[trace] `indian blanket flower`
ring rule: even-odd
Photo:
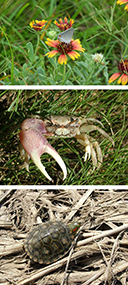
[[[124,10],[127,10],[128,12],[128,4],[125,3],[128,3],[128,1],[126,0],[118,0],[117,3],[118,4],[123,5],[121,4],[126,4]]]
[[[114,73],[110,78],[108,82],[109,84],[114,81],[119,77],[118,82],[117,80],[117,84],[118,84],[122,83],[120,84],[125,85],[128,83],[128,59],[124,59],[126,60],[121,60],[121,62],[119,62],[118,67],[119,71],[122,71],[120,72]]]
[[[56,24],[57,27],[62,31],[66,30],[72,27],[72,26],[74,22],[73,18],[72,20],[71,18],[68,24],[68,20],[65,16],[64,21],[60,18],[59,20],[59,24],[55,19],[54,24]]]
[[[69,41],[71,42],[69,43],[61,42],[58,40],[52,40],[48,38],[46,42],[46,44],[50,46],[55,48],[55,49],[47,53],[46,55],[51,58],[58,53],[60,54],[59,58],[58,59],[58,63],[61,64],[67,64],[67,59],[68,61],[67,55],[72,59],[74,60],[80,56],[80,54],[76,51],[80,51],[84,52],[85,49],[81,47],[83,46],[81,44],[79,40],[79,39]]]
[[[34,22],[34,20],[31,22],[30,23],[31,28],[35,29],[37,31],[41,31],[44,26],[45,25],[47,21],[43,20],[41,21],[35,20]]]

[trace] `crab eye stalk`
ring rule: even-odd
[[[23,121],[21,125],[21,130],[19,135],[20,137],[20,141],[23,147],[26,152],[31,158],[35,164],[39,169],[45,176],[47,179],[52,180],[52,178],[50,177],[42,163],[40,158],[42,154],[46,152],[47,153],[51,155],[57,162],[61,168],[64,176],[63,179],[65,179],[67,175],[67,170],[64,162],[60,156],[56,151],[48,142],[44,135],[48,135],[44,125],[43,121],[35,118],[31,118]]]

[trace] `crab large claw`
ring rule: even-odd
[[[43,121],[39,119],[34,118],[30,118],[25,120],[24,120],[21,125],[21,130],[19,135],[20,137],[20,141],[24,149],[31,158],[35,164],[46,177],[47,179],[52,180],[52,179],[48,174],[41,162],[40,158],[43,153],[45,152],[51,155],[57,162],[60,166],[62,170],[64,175],[63,179],[65,179],[67,175],[67,172],[66,167],[64,162],[60,156],[48,142],[44,136],[45,135],[49,135],[46,130]]]

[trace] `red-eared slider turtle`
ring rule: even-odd
[[[75,235],[80,226],[80,223],[76,222],[74,222],[68,225],[65,224],[61,221],[50,221],[43,224],[41,224],[33,228],[34,229],[30,232],[29,232],[26,238],[24,246],[27,253],[32,260],[41,264],[49,264],[56,261],[65,255],[68,251],[71,245]]]

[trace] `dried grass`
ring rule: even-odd
[[[1,205],[0,212],[0,258],[0,284],[6,285],[13,284],[22,285],[27,284],[42,285],[63,284],[74,285],[79,284],[90,285],[111,285],[115,284],[120,285],[126,285],[128,281],[128,194],[128,190],[79,190],[75,189],[63,190],[49,190],[45,189],[39,190],[15,190],[0,190],[0,201]],[[27,232],[32,229],[33,225],[38,223],[45,222],[52,219],[61,219],[67,223],[73,220],[79,220],[82,225],[77,237],[78,238],[76,246],[71,251],[68,256],[65,257],[53,264],[45,266],[32,262],[24,251],[23,243]]]

